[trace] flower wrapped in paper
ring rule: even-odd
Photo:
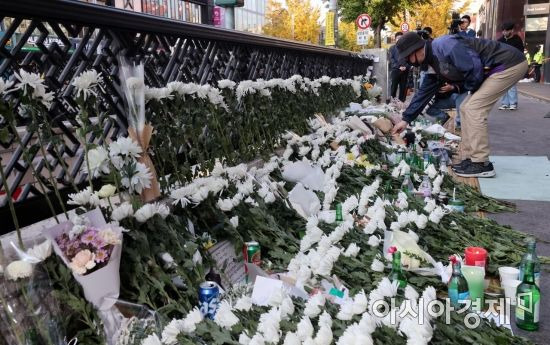
[[[150,186],[148,186],[141,191],[141,197],[144,202],[148,202],[157,199],[160,195],[160,190],[156,170],[148,152],[149,147],[153,131],[151,124],[146,121],[145,110],[145,95],[144,68],[143,64],[136,65],[122,59],[119,60],[120,68],[120,76],[128,116],[129,124],[128,133],[131,138],[138,143],[142,150],[140,157],[138,159],[139,163],[144,164],[148,169],[151,174],[151,181]]]
[[[82,287],[86,298],[90,302],[99,310],[108,310],[113,306],[119,295],[120,285],[119,270],[122,245],[122,234],[120,229],[108,226],[100,210],[96,209],[67,222],[61,223],[47,230],[45,234],[52,242],[54,251],[72,271],[74,277]]]

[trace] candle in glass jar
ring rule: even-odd
[[[487,252],[484,248],[478,247],[467,247],[465,250],[465,257],[466,265],[484,267],[486,266],[487,258]]]

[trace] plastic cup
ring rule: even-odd
[[[506,299],[509,299],[511,305],[516,305],[516,296],[517,288],[521,283],[522,282],[516,279],[512,279],[514,280],[507,280],[502,282],[501,285],[504,290]]]
[[[467,281],[470,295],[470,298],[472,302],[472,309],[478,311],[482,311],[484,303],[485,275],[485,271],[483,267],[476,266],[472,266],[464,265],[462,268],[462,273]]]
[[[510,280],[518,280],[519,274],[520,273],[519,269],[518,269],[514,267],[499,267],[498,271],[499,271],[500,278],[501,282],[509,281]]]

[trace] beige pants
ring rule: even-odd
[[[460,106],[460,110],[462,127],[461,131],[462,135],[461,151],[462,159],[471,158],[473,162],[484,162],[488,161],[490,151],[489,146],[488,123],[488,116],[490,111],[494,105],[508,89],[522,79],[528,68],[528,63],[525,61],[501,72],[493,74],[487,78],[476,92],[466,98]]]

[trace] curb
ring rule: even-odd
[[[546,97],[536,94],[532,93],[527,91],[521,90],[518,87],[518,92],[523,95],[538,99],[543,101],[548,102],[550,103],[550,97]]]

